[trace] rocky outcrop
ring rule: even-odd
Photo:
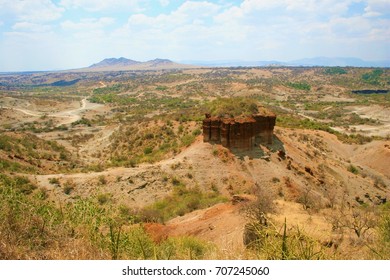
[[[272,112],[264,111],[262,113],[250,115],[252,116],[234,118],[230,117],[213,117],[209,114],[206,114],[206,117],[203,121],[203,134],[204,142],[208,142],[222,145],[225,147],[242,151],[248,151],[253,149],[258,144],[263,143],[272,144],[273,129],[275,125],[276,117]]]

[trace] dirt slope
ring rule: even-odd
[[[380,203],[380,199],[390,199],[389,185],[390,167],[389,149],[390,141],[376,141],[363,145],[350,145],[341,143],[335,136],[325,132],[318,131],[276,128],[274,145],[269,147],[261,147],[263,153],[233,154],[222,146],[203,143],[201,136],[193,144],[174,157],[154,164],[142,164],[133,168],[114,168],[101,172],[73,174],[35,175],[36,182],[49,191],[51,199],[67,201],[77,197],[91,197],[101,194],[109,194],[112,203],[127,205],[131,208],[144,207],[169,194],[173,188],[172,178],[178,179],[188,187],[198,187],[206,191],[216,188],[229,199],[234,195],[247,195],[256,184],[274,196],[277,210],[272,219],[281,227],[285,217],[291,226],[298,225],[310,234],[325,241],[332,238],[331,227],[326,215],[328,207],[336,203],[346,203],[355,207],[362,203]],[[244,254],[242,239],[243,228],[247,221],[241,209],[242,204],[227,202],[175,218],[163,225],[154,224],[147,226],[147,230],[158,239],[170,236],[193,235],[216,244],[223,250],[237,254]],[[74,187],[70,194],[65,194],[63,188],[50,183],[49,178],[58,178],[62,186],[71,181]],[[304,210],[301,199],[306,196],[309,198],[308,204],[309,210]],[[357,168],[356,173],[349,171],[351,164]],[[285,151],[285,156],[279,152],[281,150]]]

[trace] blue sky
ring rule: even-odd
[[[0,71],[15,71],[69,69],[87,66],[108,57],[124,57],[142,61],[158,58],[168,58],[175,61],[188,60],[249,60],[279,60],[286,61],[308,57],[324,56],[333,57],[356,57],[366,60],[390,60],[390,0],[245,0],[189,1],[167,0],[23,0],[0,0]]]

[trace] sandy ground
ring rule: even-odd
[[[3,106],[0,108],[18,111],[26,115],[36,117],[43,117],[43,116],[51,118],[58,118],[58,125],[69,124],[78,120],[81,119],[81,113],[82,113],[88,110],[92,110],[98,108],[102,106],[101,104],[91,103],[85,98],[80,101],[80,107],[75,109],[62,111],[51,113],[36,111],[31,110],[17,107],[13,107]]]
[[[256,183],[275,195],[278,212],[272,216],[277,225],[281,226],[286,218],[290,226],[297,226],[312,236],[325,241],[333,238],[329,223],[322,212],[308,212],[302,208],[302,204],[294,202],[306,188],[311,188],[310,192],[321,207],[327,204],[333,192],[339,199],[345,199],[347,203],[354,204],[356,196],[365,199],[368,193],[373,200],[377,196],[390,198],[389,188],[390,184],[390,141],[376,141],[363,145],[349,145],[339,142],[335,136],[321,131],[300,130],[276,128],[276,134],[286,152],[287,159],[281,160],[276,153],[271,153],[269,161],[247,155],[240,159],[231,153],[217,155],[213,153],[215,146],[203,142],[201,137],[192,145],[176,156],[154,164],[142,164],[133,168],[113,168],[100,172],[69,174],[35,175],[34,177],[38,185],[47,189],[50,197],[54,201],[71,201],[77,197],[93,197],[99,194],[109,194],[112,202],[135,208],[144,207],[169,194],[173,187],[168,178],[178,178],[189,187],[196,185],[207,191],[214,185],[223,194],[228,197],[234,194],[244,194]],[[228,202],[190,213],[172,220],[165,225],[150,226],[149,230],[160,239],[168,236],[193,235],[216,244],[225,252],[233,251],[237,254],[243,253],[242,233],[247,222],[239,204],[235,205]],[[58,178],[62,185],[66,182],[72,182],[75,187],[70,195],[64,194],[63,189],[49,183],[49,178]],[[359,168],[359,174],[354,174],[347,170],[350,163]],[[385,185],[378,188],[373,187],[375,178],[379,178]],[[105,179],[105,183],[99,183],[101,176]],[[188,173],[192,173],[192,180],[187,177]],[[312,175],[307,172],[306,168],[310,168]],[[304,134],[307,139],[303,142]],[[326,182],[321,185],[320,180]],[[102,134],[103,138],[109,136]]]

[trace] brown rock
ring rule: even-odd
[[[245,151],[252,150],[255,145],[259,143],[263,143],[272,144],[273,129],[274,129],[276,118],[275,114],[263,110],[263,112],[261,113],[245,117],[232,118],[224,117],[213,117],[209,114],[206,114],[206,117],[203,121],[203,136],[204,142],[208,142],[216,144],[221,144],[225,147]]]

